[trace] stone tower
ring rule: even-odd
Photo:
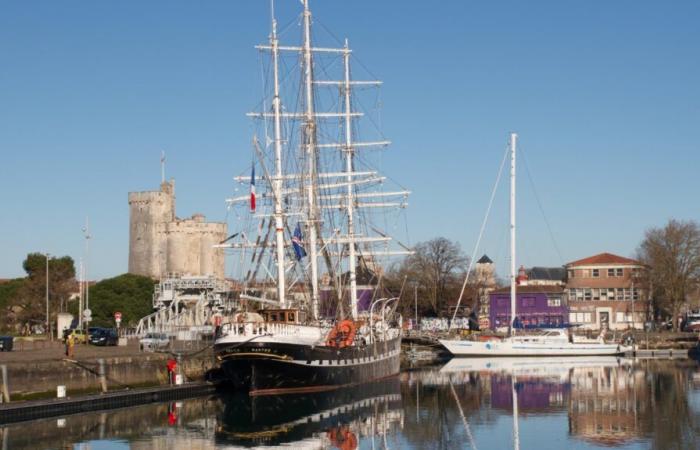
[[[204,215],[196,214],[191,218],[179,219],[175,214],[174,181],[162,183],[160,191],[135,192],[129,193],[130,229],[129,272],[154,278],[162,278],[171,273],[200,276],[212,275],[217,278],[224,278],[224,254],[222,249],[217,249],[213,246],[224,240],[227,234],[226,223],[206,222]]]
[[[494,290],[496,286],[495,271],[495,266],[493,262],[485,253],[477,262],[475,268],[475,281],[478,287],[478,316],[480,328],[490,328],[489,318],[490,310],[490,300],[489,296],[490,292]]]
[[[175,211],[174,180],[161,183],[160,191],[130,192],[128,196],[130,215],[130,238],[128,271],[130,273],[159,278],[166,272],[165,267],[167,249],[159,235],[159,228],[164,224],[172,222],[175,218]]]

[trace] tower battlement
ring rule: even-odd
[[[196,214],[186,219],[178,219],[175,214],[175,184],[172,180],[161,183],[159,191],[129,192],[128,199],[130,219],[129,272],[154,278],[162,278],[166,273],[175,272],[194,275],[212,275],[218,278],[224,278],[224,255],[222,249],[215,249],[214,245],[225,239],[227,231],[226,223],[207,222],[203,214]]]

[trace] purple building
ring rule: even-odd
[[[518,285],[516,289],[516,319],[525,327],[560,327],[568,324],[568,309],[563,288],[559,286],[543,285]],[[491,327],[495,329],[509,326],[511,313],[510,308],[510,287],[493,290],[490,294],[490,319]]]

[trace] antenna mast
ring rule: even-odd
[[[311,43],[311,13],[308,6],[308,0],[303,0],[304,41],[302,50],[304,63],[306,106],[306,121],[304,130],[305,150],[308,163],[308,180],[306,188],[307,192],[309,233],[309,241],[311,269],[312,299],[312,315],[314,319],[318,318],[319,297],[318,286],[318,267],[317,236],[318,216],[316,204],[315,180],[316,174],[316,129],[313,96],[312,54]]]
[[[278,59],[279,53],[277,34],[277,24],[274,15],[274,2],[271,2],[272,16],[272,33],[270,37],[273,59],[274,95],[272,104],[274,117],[274,124],[275,178],[273,182],[274,202],[274,209],[276,244],[277,268],[277,292],[278,300],[282,308],[286,307],[285,288],[285,250],[282,199],[282,147],[281,124],[281,104],[279,86],[279,63]]]
[[[165,183],[165,161],[166,161],[165,157],[165,153],[162,149],[161,153],[161,157],[160,161],[161,167],[161,183]]]
[[[511,159],[510,163],[510,289],[511,305],[510,334],[513,334],[513,327],[516,315],[516,151],[517,133],[511,133],[510,138]]]

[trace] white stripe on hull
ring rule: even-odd
[[[555,344],[546,344],[510,342],[504,341],[489,341],[485,342],[460,340],[440,340],[441,344],[455,356],[595,356],[616,355],[631,351],[631,347],[622,346],[614,344],[598,344],[594,343],[586,344],[567,343]]]

